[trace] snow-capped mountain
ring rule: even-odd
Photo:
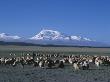
[[[84,41],[93,41],[91,39],[87,38],[84,37],[84,38],[80,36],[74,36],[66,35],[57,31],[51,30],[42,30],[41,32],[34,36],[35,37],[29,38],[32,40],[71,40]]]
[[[10,35],[3,33],[0,34],[0,45],[48,45],[46,46],[51,45],[56,45],[61,46],[59,45],[68,46],[85,46],[100,47],[106,47],[110,46],[110,45],[100,42],[95,41],[88,38],[79,36],[69,35],[64,34],[57,31],[44,29],[45,30],[41,30],[38,34],[33,37],[29,38],[29,39],[21,37],[14,35]]]
[[[18,36],[7,35],[9,34],[4,33],[0,33],[0,40],[6,40],[4,41],[13,40],[17,40],[22,38]]]

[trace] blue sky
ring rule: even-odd
[[[110,0],[0,0],[0,33],[4,32],[13,35],[17,35],[25,37],[29,37],[33,36],[39,32],[42,28],[57,30],[63,33],[71,35],[78,35],[94,39],[98,41],[102,41],[105,42],[110,43],[110,36],[109,38],[110,32]]]

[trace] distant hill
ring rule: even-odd
[[[0,41],[0,45],[12,45],[25,46],[35,46],[35,44],[22,42],[8,42]]]
[[[77,46],[73,45],[75,46],[69,45],[60,45],[46,44],[35,44],[22,42],[8,42],[0,41],[0,45],[4,46],[2,45],[6,46],[10,45],[19,46],[35,46],[48,47],[78,47],[82,48],[80,47],[84,48],[82,47],[93,48],[110,48],[110,47],[97,47],[93,46],[95,47],[91,46],[79,46],[75,45]]]

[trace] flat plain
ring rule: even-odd
[[[33,46],[15,46],[11,45],[13,46],[0,46],[0,56],[5,56],[10,54],[8,53],[14,53],[20,55],[23,53],[28,53],[37,52],[52,53],[58,53],[70,55],[72,54],[77,55],[110,55],[110,48],[94,48],[80,47],[47,47]]]
[[[110,66],[103,66],[99,68],[95,67],[93,67],[89,70],[81,70],[75,71],[73,67],[69,65],[69,66],[67,65],[66,64],[64,69],[56,68],[58,69],[43,69],[38,67],[26,66],[23,68],[19,65],[15,67],[9,66],[2,66],[1,64],[0,69],[0,82],[110,82]],[[3,57],[10,57],[9,53],[10,54],[11,53],[15,54],[19,56],[23,54],[23,53],[25,54],[29,53],[32,54],[32,52],[53,53],[57,53],[69,55],[73,54],[76,55],[106,55],[110,56],[110,48],[87,48],[65,47],[46,47],[28,46],[0,46],[0,56]]]

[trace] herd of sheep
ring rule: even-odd
[[[1,57],[0,59],[0,63],[1,67],[3,64],[3,66],[7,65],[15,67],[15,66],[20,65],[24,68],[26,64],[27,65],[32,65],[34,67],[47,68],[51,69],[54,68],[63,68],[61,69],[65,68],[66,64],[68,64],[72,66],[74,68],[72,69],[79,70],[89,70],[91,65],[93,65],[97,67],[98,68],[102,65],[109,66],[110,64],[110,57],[108,56],[97,56],[93,55],[95,56],[83,55],[61,55],[57,53],[51,54],[43,53],[45,54],[38,53],[34,53],[33,51],[33,54],[27,54],[23,56],[18,57],[18,55],[17,57],[15,53],[13,57]],[[14,54],[9,54],[12,55]]]

